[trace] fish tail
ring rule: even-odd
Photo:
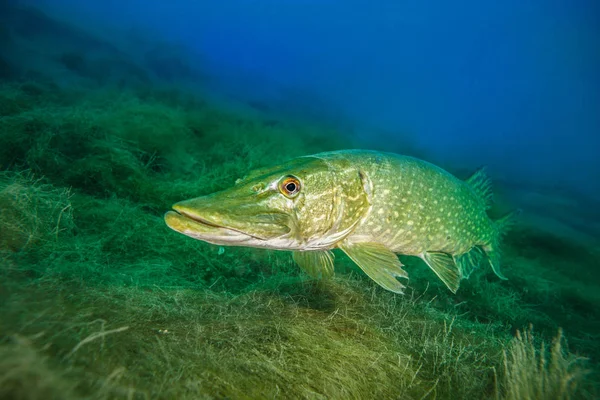
[[[515,224],[518,216],[521,212],[521,210],[514,210],[494,222],[495,226],[495,230],[494,235],[489,244],[483,247],[488,257],[489,262],[493,270],[498,277],[505,280],[507,279],[500,270],[501,248],[501,243],[504,236]]]
[[[512,211],[495,221],[496,229],[500,237],[504,236],[516,223],[518,216],[522,213],[522,209],[517,209]]]

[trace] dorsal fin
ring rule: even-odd
[[[487,174],[485,166],[476,171],[473,175],[466,180],[466,182],[483,201],[487,209],[490,207],[493,201],[493,197],[492,186],[491,181]]]

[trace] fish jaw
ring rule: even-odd
[[[168,227],[176,231],[192,238],[214,244],[236,246],[247,246],[248,242],[257,241],[258,239],[244,233],[223,227],[206,223],[189,217],[174,211],[168,211],[164,216],[164,220]]]
[[[165,213],[165,222],[172,229],[195,239],[220,245],[258,247],[269,248],[275,248],[282,245],[283,239],[290,236],[290,222],[288,216],[267,207],[264,203],[258,202],[245,195],[240,195],[233,189],[176,203],[173,207],[173,211]]]

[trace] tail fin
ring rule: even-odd
[[[517,216],[521,214],[521,209],[510,212],[496,221],[495,220],[496,230],[495,235],[487,246],[483,246],[488,257],[490,265],[495,273],[500,279],[507,280],[500,270],[500,262],[501,256],[500,245],[503,237],[511,228],[515,224]]]

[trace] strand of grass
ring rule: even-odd
[[[129,329],[128,325],[123,327],[117,328],[112,330],[97,332],[90,335],[77,344],[69,353],[66,357],[71,357],[78,350],[84,345],[93,341],[99,338],[103,338],[108,335],[125,331],[125,330]]]
[[[439,377],[434,384],[420,399],[420,400],[424,400],[425,399],[434,391],[437,386],[439,382]]]
[[[70,209],[72,205],[71,204],[67,204],[66,206],[62,208],[58,216],[57,222],[54,231],[55,236],[55,240],[58,241],[58,236],[61,230],[60,226],[62,217],[65,212]]]

